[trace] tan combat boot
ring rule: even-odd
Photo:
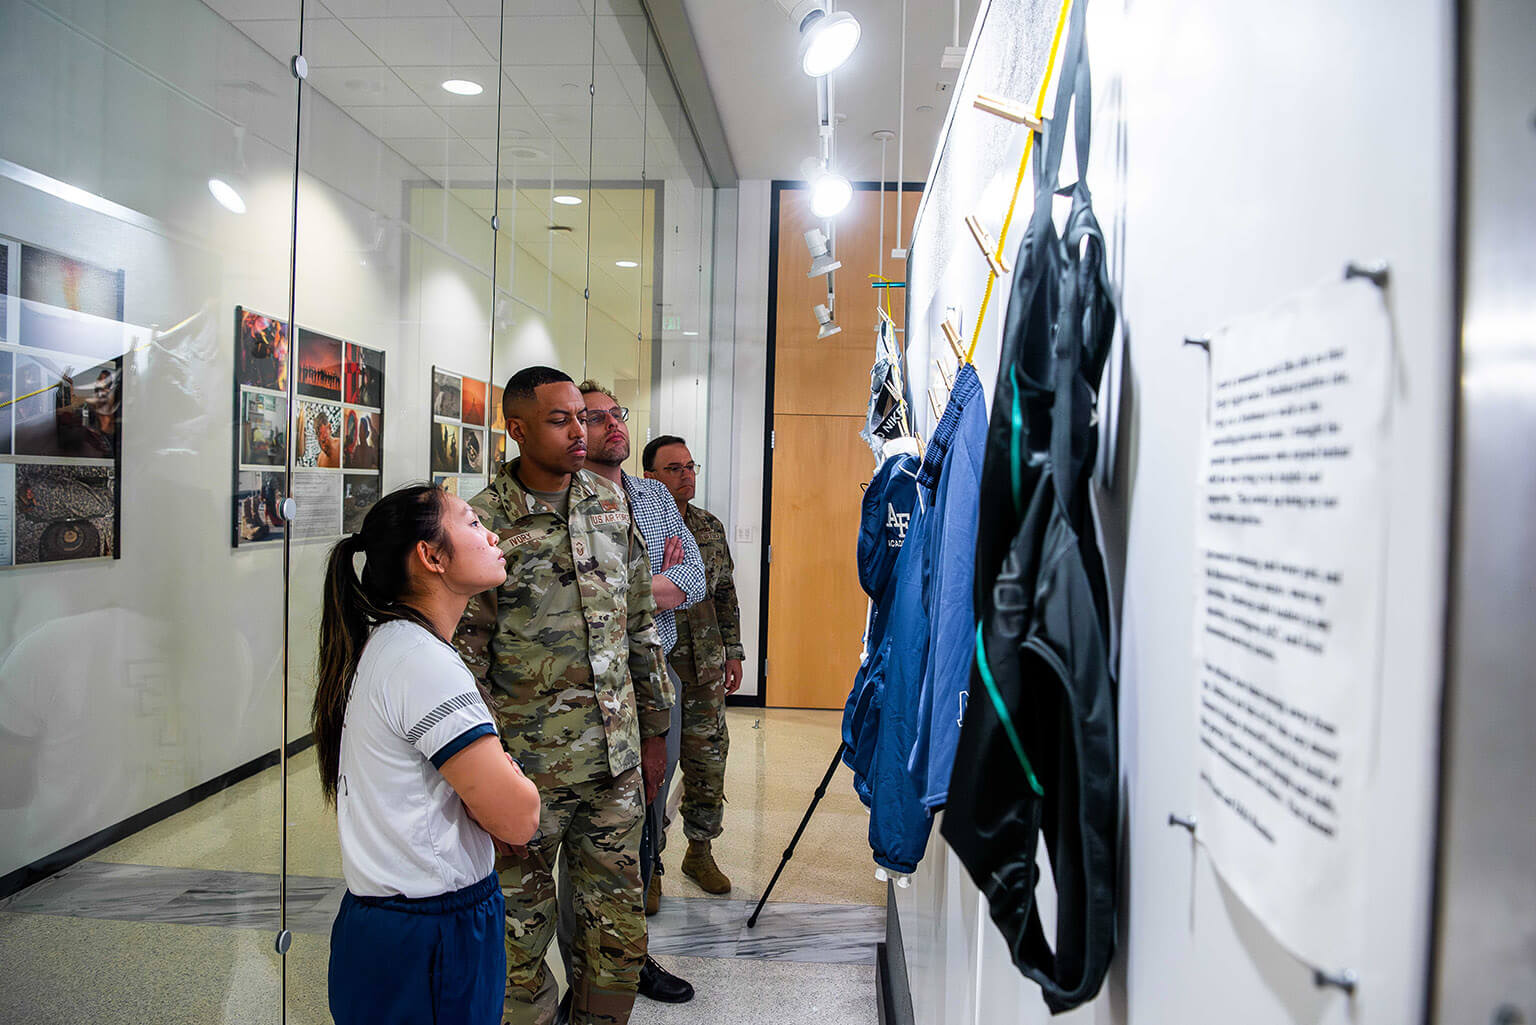
[[[652,916],[658,913],[661,896],[661,873],[653,872],[650,883],[645,896],[645,916]]]
[[[684,874],[694,879],[703,890],[712,894],[723,894],[731,891],[731,883],[728,877],[722,872],[713,859],[710,842],[690,840],[681,868]]]

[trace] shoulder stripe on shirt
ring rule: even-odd
[[[443,702],[421,719],[405,736],[407,742],[415,744],[433,728],[454,712],[481,703],[482,700],[478,692],[466,692]]]

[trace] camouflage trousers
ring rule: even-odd
[[[684,779],[680,811],[687,839],[708,842],[719,836],[723,829],[724,782],[729,739],[725,714],[724,672],[710,672],[706,680],[700,680],[692,656],[685,651],[679,658],[675,652],[672,666],[681,682],[679,697],[682,707],[682,730],[679,768]]]
[[[558,853],[564,850],[575,911],[575,928],[570,951],[571,1025],[624,1025],[631,1014],[647,944],[638,854],[643,818],[643,785],[638,767],[615,777],[566,786],[544,773],[531,776],[542,796],[541,828],[523,856],[498,859],[498,872],[507,902],[506,941],[508,976],[504,1021],[510,1025],[549,1025],[554,1019],[559,997],[545,957],[556,934],[558,916],[555,871]]]

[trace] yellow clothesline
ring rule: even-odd
[[[1038,92],[1033,116],[1037,122],[1041,119],[1048,87],[1052,77],[1060,43],[1066,26],[1072,0],[1063,0],[1048,56],[1047,64]],[[999,260],[1003,259],[1009,229],[1015,209],[1017,199],[1025,177],[1036,133],[1031,131],[1027,137],[1013,190],[999,237],[996,255]],[[989,264],[987,281],[979,311],[975,323],[972,340],[966,355],[966,362],[972,364],[996,276]]]

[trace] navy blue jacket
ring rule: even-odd
[[[908,766],[925,808],[932,811],[946,804],[950,778],[968,697],[974,654],[973,590],[981,472],[988,427],[982,385],[973,366],[967,364],[957,371],[949,402],[928,446],[924,470],[933,462],[941,463],[926,541],[928,578],[925,588],[930,624],[927,662],[918,703],[916,734]]]
[[[856,792],[867,806],[871,802],[868,775],[874,754],[874,739],[879,719],[879,686],[869,686],[873,657],[882,644],[889,618],[891,583],[898,558],[903,550],[916,494],[916,478],[920,463],[916,455],[902,453],[888,457],[875,473],[863,496],[857,556],[861,585],[873,602],[864,640],[865,657],[858,671],[846,703],[842,729],[846,749],[842,760],[854,771]]]
[[[898,873],[912,873],[924,852],[932,822],[907,767],[916,734],[918,698],[927,661],[928,641],[928,608],[925,587],[927,548],[925,540],[931,520],[931,485],[938,477],[926,460],[918,476],[917,493],[904,545],[887,592],[888,619],[880,645],[868,661],[870,686],[874,688],[879,714],[868,784],[872,794],[869,840],[876,863]]]

